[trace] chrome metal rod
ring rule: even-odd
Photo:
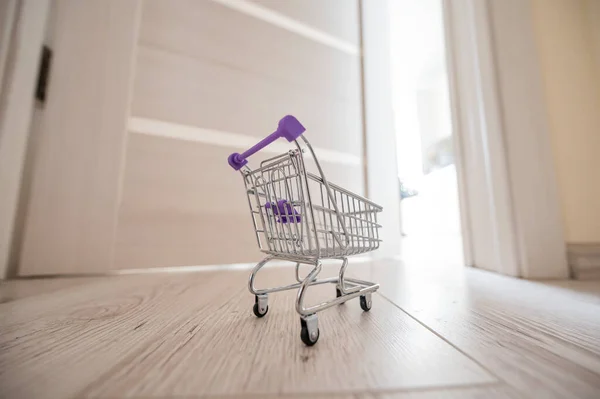
[[[300,288],[302,284],[300,283],[296,283],[290,285],[270,288],[258,290],[254,289],[254,294],[257,295],[265,294],[284,291],[289,290]],[[317,285],[331,283],[337,283],[338,281],[337,277],[328,278],[319,280],[315,280],[309,285]]]
[[[296,280],[299,284],[300,283],[302,282],[302,279],[300,279],[299,272],[299,268],[301,263],[299,262],[296,263],[295,272]]]
[[[380,286],[376,284],[361,289],[361,290],[333,299],[329,301],[325,302],[306,308],[303,305],[303,298],[306,287],[301,287],[298,293],[296,304],[296,309],[299,314],[304,316],[313,314],[326,309],[345,302],[356,297],[369,293],[376,291]]]
[[[254,280],[258,272],[262,267],[275,258],[274,256],[267,256],[260,262],[254,267],[249,277],[248,284],[248,288],[251,293],[255,295],[256,295],[260,294],[255,290],[254,285]]]
[[[349,244],[345,223],[341,214],[338,208],[337,203],[327,180],[316,155],[309,141],[303,136],[301,136],[302,141],[303,140],[310,152],[316,165],[320,175],[320,177],[326,189],[329,198],[330,198],[337,217],[339,220],[340,224],[345,236],[345,241],[344,244],[338,234],[332,231],[334,237],[344,251]]]
[[[339,280],[338,287],[342,294],[347,294],[350,292],[346,291],[344,278],[346,269],[347,269],[348,264],[348,260],[345,256],[342,260],[342,264],[340,268],[339,275]]]
[[[351,283],[362,286],[377,286],[378,289],[380,285],[375,283],[363,280],[356,279],[352,278],[345,278],[344,282],[345,281],[347,283]]]

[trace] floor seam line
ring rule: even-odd
[[[509,385],[499,381],[497,382],[489,382],[473,383],[462,385],[445,385],[425,387],[407,388],[392,388],[361,390],[355,390],[331,392],[324,391],[304,392],[295,392],[283,393],[279,392],[265,393],[244,393],[224,394],[192,396],[165,396],[165,397],[183,398],[216,399],[225,398],[246,397],[275,398],[279,397],[288,398],[307,398],[314,395],[327,396],[334,398],[348,395],[383,394],[422,392],[431,392],[453,390],[475,389],[482,388],[489,388],[507,386]]]
[[[429,331],[445,342],[460,353],[476,364],[489,374],[498,379],[498,382],[503,383],[509,386],[514,389],[518,389],[513,386],[490,370],[490,369],[477,360],[453,343],[439,333],[411,314],[382,293],[378,292],[379,296],[390,303]]]

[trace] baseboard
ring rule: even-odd
[[[568,262],[572,275],[575,279],[582,280],[600,279],[600,243],[591,243],[587,244],[567,244]]]

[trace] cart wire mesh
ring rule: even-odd
[[[310,144],[305,137],[301,137],[315,161],[319,175],[308,172],[305,167],[305,150],[295,141],[297,148],[263,161],[258,169],[252,170],[246,167],[242,170],[250,209],[260,251],[273,255],[302,259],[316,259],[334,258],[365,253],[376,249],[380,246],[379,231],[381,226],[377,222],[377,214],[383,210],[380,206],[361,196],[327,181]]]

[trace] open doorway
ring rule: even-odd
[[[390,2],[390,43],[392,78],[392,96],[397,146],[402,222],[403,256],[405,260],[430,261],[442,261],[463,264],[458,189],[453,142],[451,112],[445,51],[442,0],[397,0]]]

